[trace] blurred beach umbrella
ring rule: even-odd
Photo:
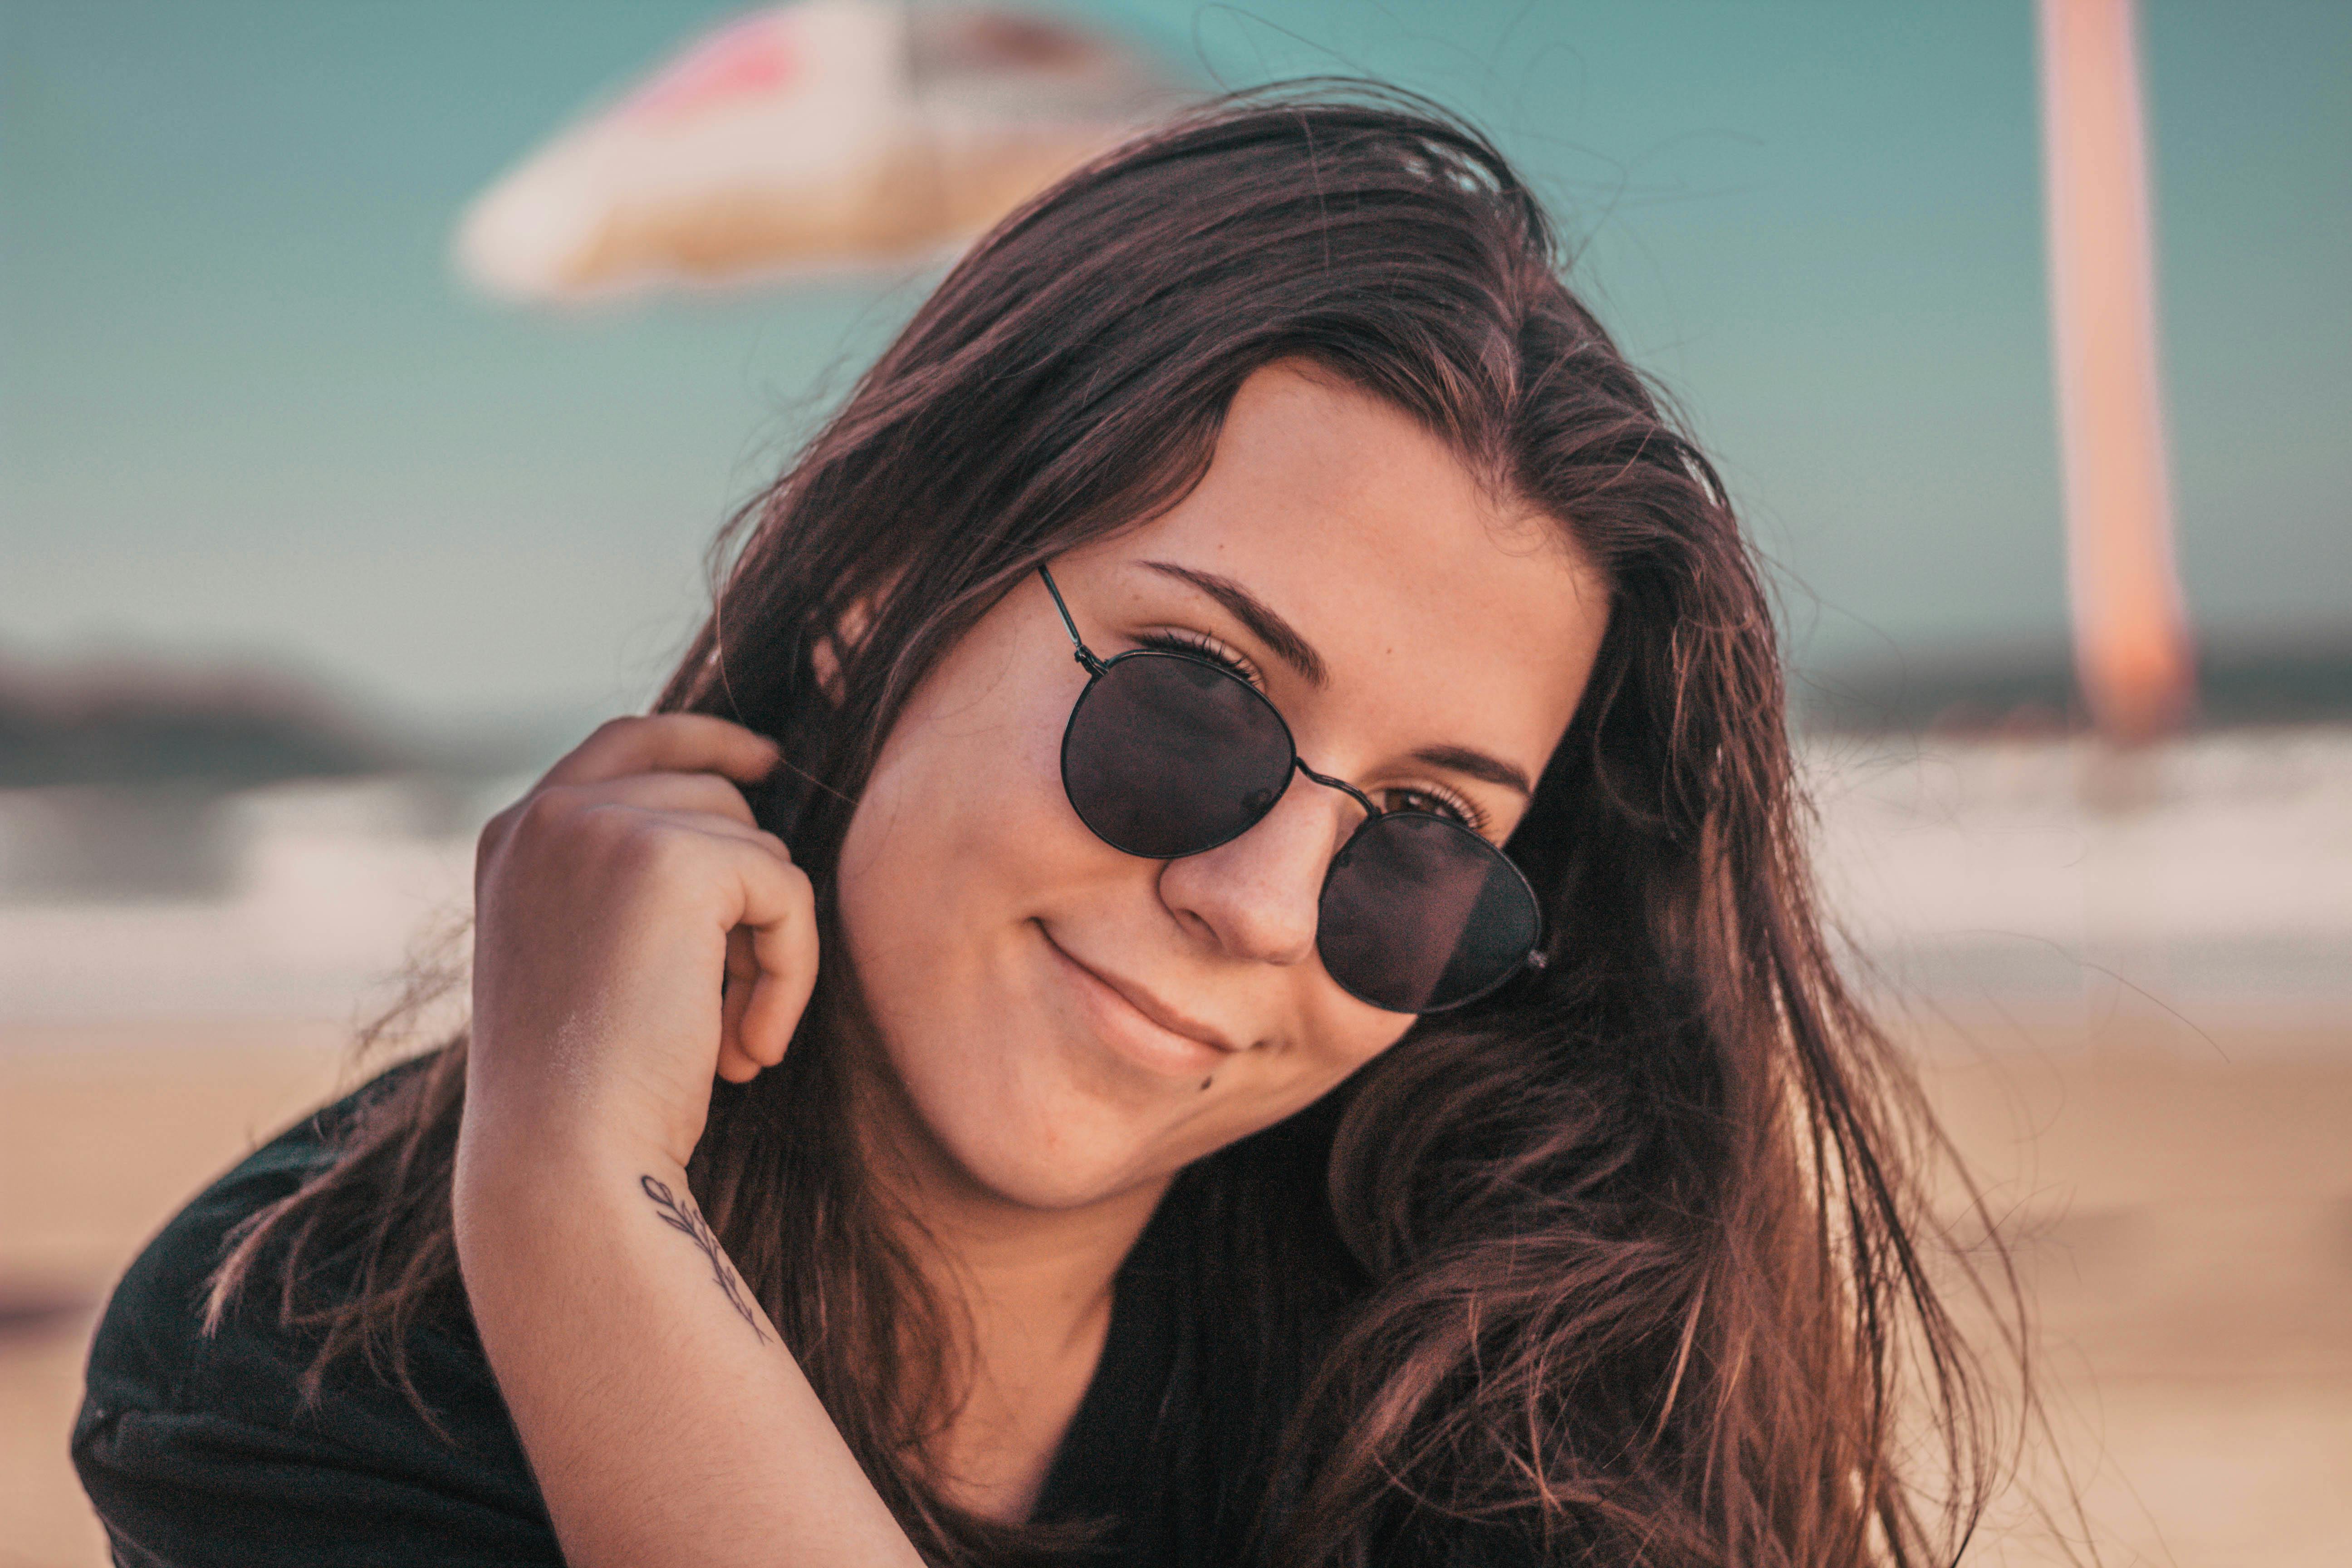
[[[2110,738],[2127,743],[2153,739],[2177,727],[2194,700],[2193,652],[2175,564],[2159,381],[2147,152],[2133,0],[2039,0],[2051,293],[2068,546],[2069,589],[2078,681],[2095,724]]]
[[[724,284],[917,258],[976,234],[1057,176],[1182,99],[1171,81],[1132,48],[1082,26],[998,5],[805,0],[743,16],[693,43],[618,101],[566,129],[478,196],[463,219],[456,247],[461,271],[486,292],[525,302],[564,302],[667,282]]]

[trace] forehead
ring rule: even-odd
[[[1255,373],[1234,395],[1206,477],[1174,510],[1113,543],[1109,553],[1131,564],[1159,559],[1234,578],[1292,624],[1320,654],[1331,676],[1325,692],[1292,694],[1360,728],[1370,718],[1414,733],[1412,742],[1470,744],[1538,769],[1571,717],[1608,617],[1606,584],[1557,521],[1489,491],[1443,441],[1397,408],[1328,374],[1284,363]],[[1287,671],[1268,669],[1269,681],[1281,692]]]

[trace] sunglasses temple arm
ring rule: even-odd
[[[1042,562],[1038,567],[1039,574],[1052,597],[1074,647],[1074,659],[1091,675],[1100,675],[1106,667],[1085,645],[1064,599],[1045,565]]]

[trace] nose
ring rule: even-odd
[[[1321,887],[1332,857],[1362,813],[1345,796],[1294,773],[1285,794],[1267,816],[1241,836],[1214,849],[1167,862],[1160,874],[1160,897],[1180,921],[1232,958],[1292,965],[1310,959],[1315,948]]]

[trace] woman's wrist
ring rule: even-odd
[[[679,1195],[688,1190],[683,1164],[648,1140],[534,1119],[532,1122],[475,1117],[469,1106],[453,1173],[452,1206],[459,1265],[479,1312],[491,1305],[477,1283],[483,1271],[530,1270],[545,1247],[583,1227],[628,1226],[648,1205],[643,1184],[651,1181]]]
[[[457,1179],[526,1187],[590,1179],[610,1170],[639,1167],[663,1173],[688,1162],[700,1132],[699,1118],[691,1128],[672,1125],[679,1119],[620,1092],[621,1086],[566,1083],[562,1073],[518,1073],[512,1062],[501,1068],[490,1053],[478,1047],[471,1055],[457,1148]]]
[[[584,1142],[549,1158],[487,1159],[469,1174],[461,1158],[456,1208],[460,1268],[474,1300],[477,1317],[509,1307],[534,1312],[546,1290],[545,1253],[568,1248],[583,1237],[604,1242],[615,1233],[654,1242],[662,1266],[708,1275],[709,1285],[760,1341],[772,1339],[772,1327],[693,1197],[685,1168],[665,1153],[606,1142]]]
[[[688,1178],[683,1164],[665,1151],[643,1140],[573,1136],[515,1138],[501,1135],[484,1138],[469,1146],[462,1137],[454,1175],[453,1194],[463,1225],[467,1213],[486,1230],[583,1222],[643,1203],[641,1183],[648,1178],[682,1192]]]
[[[484,1121],[463,1134],[453,1198],[459,1266],[484,1348],[571,1562],[593,1568],[679,1561],[746,1564],[773,1561],[778,1539],[809,1543],[802,1560],[813,1564],[917,1563],[918,1560],[694,1201],[681,1163],[645,1140]]]

